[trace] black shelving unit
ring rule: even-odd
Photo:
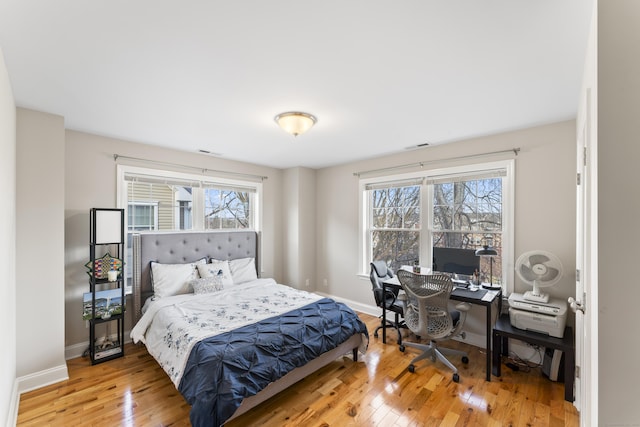
[[[91,317],[89,321],[90,339],[88,352],[92,365],[124,356],[124,326],[125,304],[125,289],[123,275],[124,271],[122,261],[124,253],[124,209],[106,208],[91,208],[90,213],[90,269]],[[109,281],[109,278],[97,277],[96,260],[104,259],[106,254],[113,258],[118,259],[122,262],[117,279]],[[108,290],[119,290],[120,302],[120,308],[118,313],[112,313],[108,306],[106,310],[97,308],[96,299],[96,292]],[[96,338],[96,329],[97,325],[104,325],[106,341],[97,345]],[[113,340],[109,329],[115,323],[117,327],[117,331]]]

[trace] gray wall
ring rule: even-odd
[[[17,143],[16,252],[17,288],[16,292],[17,358],[17,377],[26,376],[35,372],[56,370],[66,378],[66,365],[64,355],[64,343],[61,339],[65,333],[64,310],[64,205],[65,183],[64,179],[65,159],[64,119],[59,116],[18,108],[17,113]]]
[[[16,264],[15,256],[16,238],[16,110],[9,79],[4,61],[2,50],[0,48],[0,181],[3,185],[3,200],[0,204],[0,270],[3,276],[3,280],[0,284],[0,325],[2,325],[2,343],[3,349],[0,353],[0,424],[4,421],[7,426],[14,424],[15,420],[14,410],[16,394],[14,389],[16,374]]]
[[[316,171],[308,168],[295,167],[285,170],[283,174],[283,211],[284,225],[283,229],[285,246],[284,282],[294,287],[311,291],[316,289],[315,277],[316,259],[316,200],[315,181]]]
[[[598,240],[599,364],[599,413],[598,426],[640,425],[640,407],[637,403],[637,388],[640,383],[640,368],[637,362],[640,355],[640,344],[638,306],[640,299],[640,289],[634,268],[639,258],[640,228],[637,223],[640,212],[640,199],[638,195],[638,163],[640,159],[640,76],[640,26],[640,2],[633,0],[609,0],[598,2],[598,73],[597,82],[598,104],[598,153]]]

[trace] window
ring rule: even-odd
[[[263,183],[196,175],[119,165],[118,170],[118,194],[119,206],[126,209],[127,228],[129,236],[135,232],[156,230],[161,231],[218,229],[252,229],[259,230],[259,199]],[[130,278],[131,258],[128,254],[125,265],[126,277]],[[128,238],[126,253],[130,254],[131,238]]]
[[[475,173],[470,176],[461,175],[427,180],[433,194],[431,224],[430,230],[432,247],[437,248],[448,248],[474,250],[486,245],[493,247],[499,254],[492,260],[486,256],[478,259],[482,281],[495,284],[502,282],[502,255],[503,181],[502,176],[506,175],[506,171],[499,170],[486,173]],[[489,272],[493,272],[493,277],[489,277]],[[488,263],[493,261],[493,267]]]
[[[438,170],[392,177],[361,180],[363,217],[362,272],[368,275],[369,263],[373,260],[385,260],[394,271],[404,265],[411,265],[417,260],[421,265],[434,268],[434,248],[451,248],[457,256],[471,260],[470,254],[485,245],[495,248],[498,253],[490,267],[491,258],[480,257],[475,264],[480,266],[481,281],[497,283],[513,282],[513,273],[504,268],[512,259],[513,237],[513,194],[513,160]],[[494,277],[488,277],[491,270]]]
[[[127,217],[128,231],[142,231],[157,230],[158,222],[158,207],[157,203],[132,202],[127,205]]]
[[[419,260],[421,225],[420,215],[421,209],[421,180],[407,182],[395,182],[378,185],[367,186],[370,217],[369,219],[368,240],[372,260],[388,260],[391,267],[395,270],[404,264],[410,265]]]
[[[251,193],[246,191],[220,188],[207,188],[204,193],[205,197],[205,229],[212,229],[235,228],[250,228],[252,214],[251,201]]]

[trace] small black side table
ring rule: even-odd
[[[493,362],[492,371],[495,376],[501,376],[501,355],[508,355],[508,338],[511,338],[548,348],[559,350],[564,352],[565,358],[564,369],[565,401],[574,402],[575,349],[572,327],[566,326],[563,338],[552,337],[544,334],[520,329],[512,327],[508,314],[503,314],[498,319],[493,330]]]

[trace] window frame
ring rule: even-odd
[[[431,179],[469,175],[469,180],[473,179],[474,173],[480,175],[492,170],[504,170],[506,174],[502,179],[502,270],[501,274],[503,291],[509,293],[514,291],[514,253],[515,229],[514,225],[515,209],[515,159],[476,163],[458,166],[436,168],[430,170],[360,179],[359,188],[360,221],[359,258],[358,274],[368,277],[370,259],[372,251],[369,235],[372,214],[367,187],[372,185],[420,179],[424,180],[421,186],[420,229],[420,260],[432,260],[433,228],[433,185],[426,182]]]
[[[156,169],[125,165],[117,165],[117,206],[128,211],[127,185],[124,177],[128,174],[146,175],[153,177],[182,180],[187,181],[213,183],[228,187],[244,187],[248,189],[254,189],[252,204],[252,221],[253,226],[246,229],[260,232],[262,224],[262,197],[263,183],[247,180],[232,179],[209,175],[192,174],[167,170]],[[191,218],[193,226],[190,230],[183,231],[204,231],[204,192],[194,191],[192,195]],[[128,215],[125,215],[125,229],[128,230]],[[230,228],[226,230],[232,230],[235,228]],[[180,231],[175,229],[170,231]]]

